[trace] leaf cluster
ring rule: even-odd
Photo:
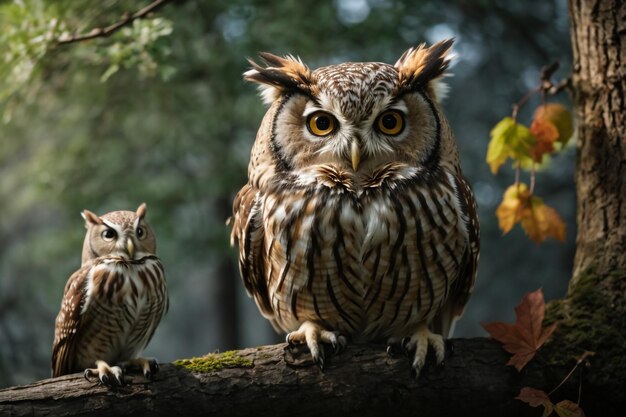
[[[513,160],[517,172],[515,184],[510,186],[504,193],[502,201],[496,212],[500,229],[505,234],[509,233],[515,224],[520,224],[529,238],[538,244],[550,237],[563,242],[565,238],[565,223],[555,209],[546,205],[541,198],[534,195],[534,188],[537,167],[545,165],[550,155],[560,151],[566,146],[573,134],[573,121],[571,113],[563,106],[557,103],[544,103],[536,109],[530,128],[517,122],[516,117],[504,117],[491,131],[486,160],[493,174],[497,174],[501,166],[509,159]],[[530,188],[517,179],[522,168],[530,170],[531,182]],[[518,106],[516,104],[513,116],[516,116]]]

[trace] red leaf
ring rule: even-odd
[[[545,314],[545,304],[541,288],[536,291],[528,293],[524,296],[519,304],[515,307],[516,317],[515,325],[501,322],[481,323],[484,329],[489,332],[490,336],[503,344],[503,348],[508,352],[514,354],[506,365],[512,365],[519,371],[533,358],[538,350],[546,341],[556,328],[556,323],[543,328],[542,324]]]
[[[540,405],[544,406],[544,411],[542,417],[548,417],[552,412],[554,407],[551,401],[548,396],[544,391],[528,387],[521,388],[520,394],[516,398],[528,404],[533,407],[536,407]]]

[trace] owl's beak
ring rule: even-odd
[[[357,172],[361,157],[361,154],[359,146],[358,141],[354,140],[351,145],[351,158],[353,170]]]
[[[133,242],[131,238],[128,238],[126,247],[130,260],[132,260],[134,259],[135,247]]]

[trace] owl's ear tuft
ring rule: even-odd
[[[251,69],[244,73],[244,79],[248,81],[258,83],[264,102],[268,105],[272,103],[283,93],[296,90],[306,94],[310,94],[310,87],[312,84],[312,77],[310,69],[298,58],[291,55],[281,57],[265,52],[259,53],[259,55],[264,62],[263,66],[250,59],[248,60],[252,67]]]
[[[85,221],[85,227],[87,227],[90,225],[102,225],[103,223],[102,219],[94,213],[88,210],[82,210],[81,215]]]
[[[147,210],[147,206],[145,202],[144,202],[137,208],[136,213],[137,217],[140,219],[144,218],[146,214]]]
[[[443,76],[451,61],[451,49],[454,39],[453,38],[441,41],[429,47],[424,44],[408,49],[395,64],[395,67],[399,73],[400,89],[406,91],[414,91],[420,88],[427,88],[431,94],[436,95],[436,80]]]

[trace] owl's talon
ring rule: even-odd
[[[290,349],[297,344],[306,344],[310,352],[314,362],[323,370],[326,364],[325,352],[323,344],[329,345],[333,348],[333,353],[337,354],[344,350],[347,344],[347,339],[338,332],[327,331],[319,327],[318,325],[311,322],[304,322],[297,331],[290,332],[286,337],[286,341]]]
[[[431,332],[426,325],[421,325],[413,336],[403,338],[400,343],[405,353],[413,352],[412,375],[416,378],[418,378],[425,365],[429,346],[432,348],[435,354],[435,362],[439,369],[443,369],[445,356],[445,344],[442,336]]]
[[[321,371],[324,371],[325,359],[324,349],[323,346],[321,350],[320,348],[318,355],[313,357],[313,358],[315,362],[319,367]]]
[[[160,369],[158,362],[155,358],[143,358],[135,358],[120,364],[124,372],[126,372],[131,369],[135,370],[139,369],[143,375],[146,379],[151,380],[154,376]]]
[[[445,347],[445,356],[448,357],[452,357],[454,354],[455,348],[454,344],[451,339],[447,339],[444,341]]]
[[[160,370],[160,366],[157,360],[153,358],[149,360],[150,372],[153,374],[155,374],[159,372]]]
[[[415,346],[411,342],[411,337],[405,337],[401,339],[400,344],[402,350],[407,357],[411,356],[410,355],[412,350],[414,350]]]
[[[92,382],[90,378],[94,376],[93,370],[91,369],[85,369],[83,376],[88,382]]]
[[[144,360],[145,362],[142,367],[143,371],[143,374],[146,379],[151,380],[154,376],[159,370],[159,365],[156,359],[154,358],[149,358],[147,359],[139,358]]]
[[[119,366],[109,366],[105,361],[98,360],[96,363],[97,368],[89,368],[84,371],[83,376],[87,381],[91,382],[91,377],[97,377],[100,384],[109,387],[124,386],[124,370]]]
[[[293,338],[296,336],[292,334],[295,332],[291,332],[287,334],[285,340],[286,342],[289,346],[291,348],[295,347],[296,344],[294,343]]]
[[[337,343],[338,349],[336,349],[335,353],[338,354],[342,352],[346,349],[348,342],[348,341],[346,337],[342,335],[338,335],[337,338]]]

